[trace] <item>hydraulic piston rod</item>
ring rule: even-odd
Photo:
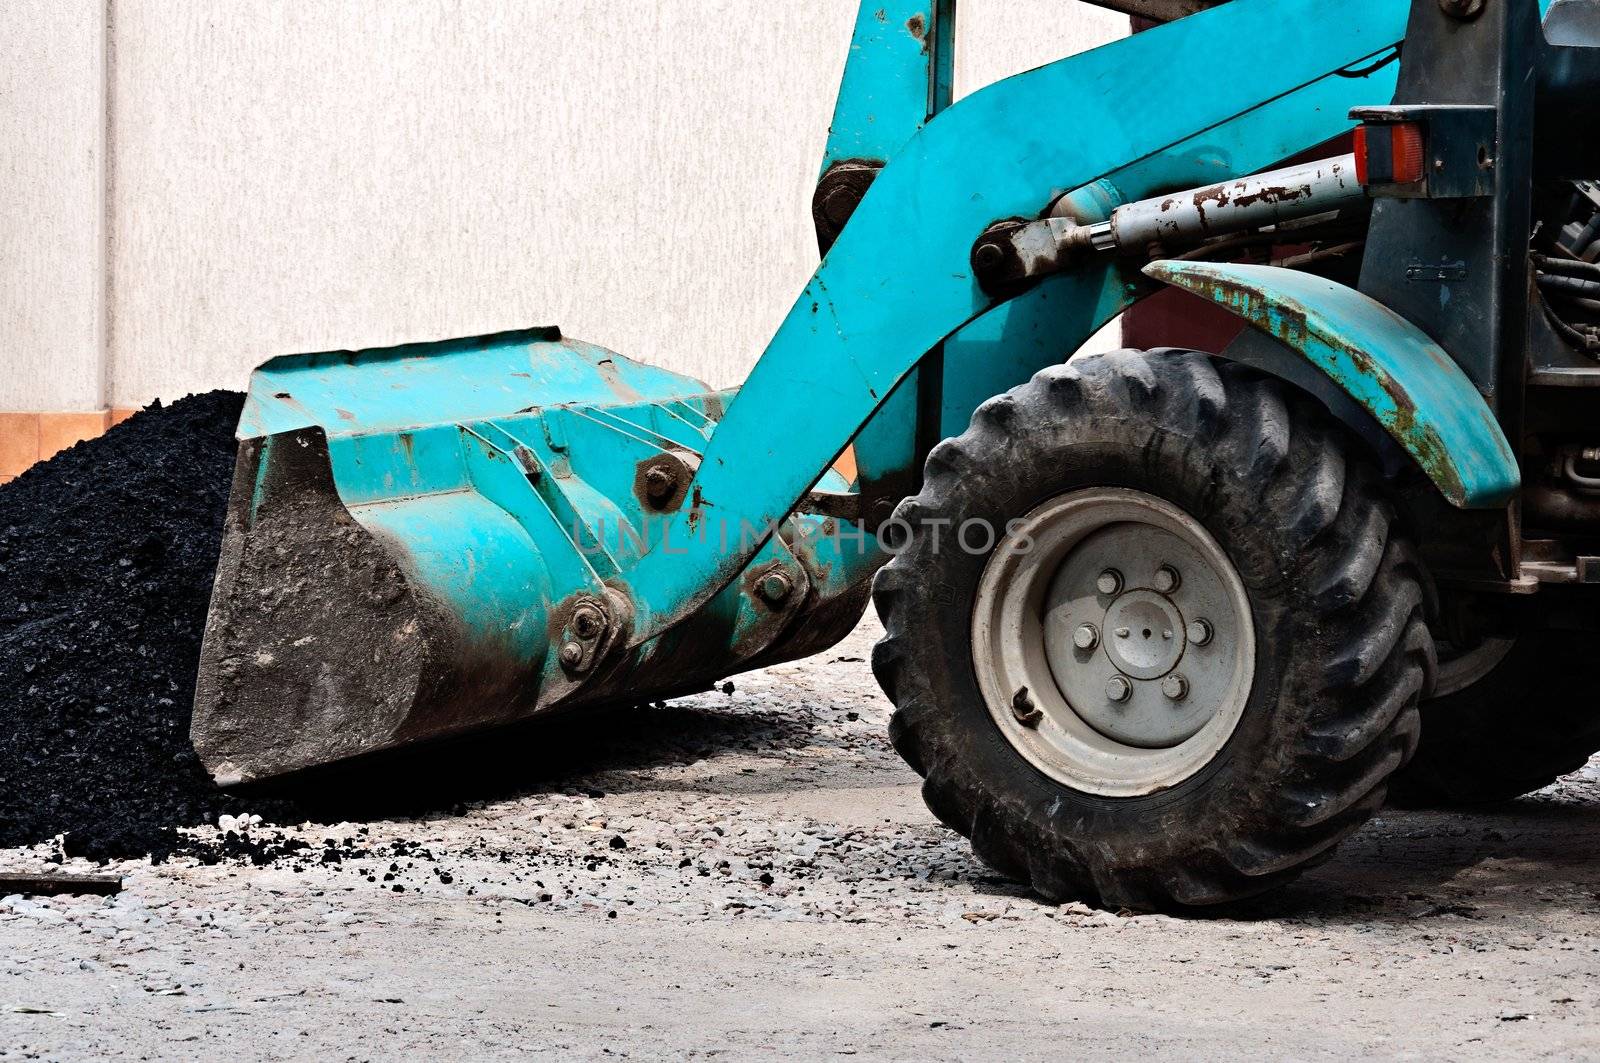
[[[1069,216],[1053,216],[1029,222],[1006,222],[989,228],[973,248],[973,265],[985,290],[998,290],[1066,269],[1084,256],[1102,252],[1142,253],[1152,246],[1182,245],[1336,211],[1364,198],[1364,190],[1357,180],[1353,154],[1292,166],[1239,179],[1117,206],[1106,220],[1084,224]]]

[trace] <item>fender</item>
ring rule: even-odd
[[[1146,275],[1211,300],[1303,356],[1372,416],[1411,457],[1450,503],[1465,510],[1505,506],[1521,484],[1516,457],[1489,405],[1448,353],[1408,320],[1360,292],[1324,278],[1286,268],[1251,264],[1161,261],[1145,267]]]

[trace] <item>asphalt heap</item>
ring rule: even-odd
[[[97,439],[78,444],[0,488],[0,846],[29,845],[64,834],[64,855],[100,859],[148,854],[159,861],[182,845],[175,827],[214,822],[223,814],[287,814],[283,803],[216,791],[189,746],[188,729],[200,647],[234,461],[234,432],[243,396],[220,390],[143,410]]]

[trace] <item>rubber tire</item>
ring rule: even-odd
[[[1540,789],[1581,768],[1600,747],[1600,713],[1594,702],[1592,675],[1586,672],[1588,654],[1593,652],[1593,633],[1542,631],[1523,635],[1503,660],[1474,685],[1422,704],[1422,736],[1416,756],[1393,780],[1391,802],[1402,807],[1456,807],[1507,801]]]
[[[967,837],[983,861],[1053,901],[1080,899],[1112,908],[1154,910],[1216,905],[1269,891],[1322,861],[1384,803],[1387,780],[1410,756],[1417,742],[1419,697],[1431,685],[1436,653],[1426,620],[1432,593],[1410,542],[1400,534],[1376,476],[1319,408],[1273,379],[1192,351],[1125,351],[1077,358],[981,405],[964,435],[943,441],[929,454],[923,490],[896,511],[912,528],[874,584],[874,600],[887,632],[873,652],[874,673],[895,707],[890,733],[895,748],[921,776],[926,804],[942,822]],[[1230,557],[1250,593],[1257,636],[1257,670],[1244,715],[1228,744],[1205,768],[1177,785],[1151,795],[1112,799],[1074,791],[1039,772],[1001,735],[978,690],[970,645],[972,600],[988,556],[934,547],[928,520],[985,518],[1000,526],[1060,493],[1087,486],[1123,486],[1160,495],[1198,518]]]

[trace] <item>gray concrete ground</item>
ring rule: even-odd
[[[885,741],[887,707],[864,662],[878,628],[869,619],[845,644],[815,659],[736,679],[736,689],[501,744],[482,766],[441,782],[416,764],[393,768],[396,802],[432,812],[285,828],[313,849],[269,866],[127,863],[120,897],[0,901],[0,1059],[668,1057],[1107,1058],[1600,1057],[1600,774],[1595,767],[1529,799],[1479,815],[1385,812],[1328,865],[1239,919],[1177,920],[1040,904],[991,874],[923,809],[914,779]],[[37,868],[38,852],[0,851],[0,868]],[[364,851],[368,854],[321,863],[325,838]]]

